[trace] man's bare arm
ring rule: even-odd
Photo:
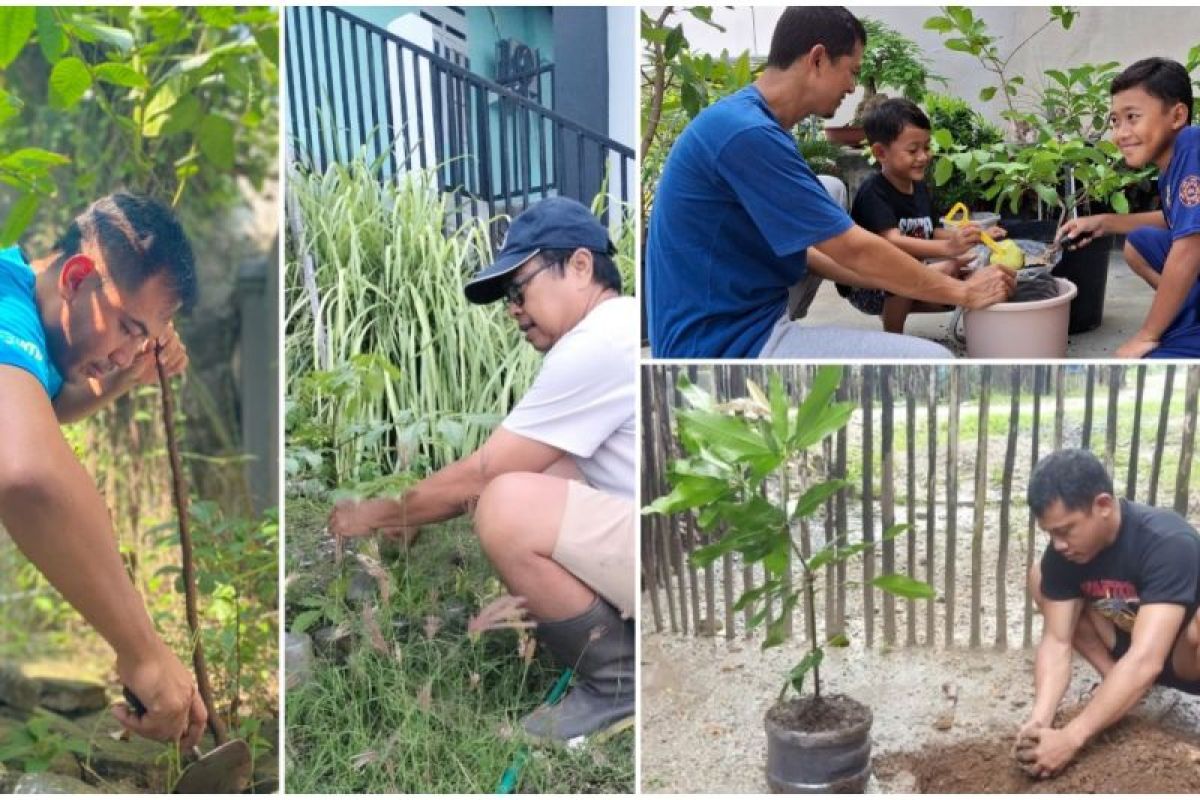
[[[990,267],[979,271],[966,281],[954,279],[934,269],[930,269],[881,238],[856,225],[841,234],[818,244],[815,248],[855,276],[850,284],[883,289],[899,296],[932,303],[958,305],[972,309],[982,308],[1006,300],[1015,282],[1014,275],[1006,270]]]
[[[1043,633],[1036,652],[1035,671],[1035,697],[1029,723],[1048,727],[1052,722],[1054,715],[1070,683],[1072,658],[1072,640],[1083,606],[1083,600],[1047,601],[1043,605]]]
[[[331,517],[330,526],[334,533],[343,536],[363,535],[378,529],[406,529],[450,519],[468,511],[490,481],[498,475],[513,472],[543,473],[562,458],[564,451],[498,427],[479,449],[433,474],[407,491],[399,499],[385,498],[339,504]]]
[[[20,368],[0,365],[0,488],[0,521],[18,546],[74,608],[78,611],[116,651],[119,675],[149,709],[145,717],[126,724],[150,738],[173,739],[187,732],[189,739],[198,738],[205,716],[188,672],[157,635],[142,602],[127,575],[119,555],[108,512],[98,491],[63,437],[47,396],[34,377]],[[187,728],[190,707],[191,725]]]
[[[1081,746],[1094,736],[1119,720],[1146,694],[1163,668],[1183,622],[1185,610],[1183,606],[1164,603],[1141,605],[1138,611],[1128,652],[1117,660],[1084,710],[1063,729]]]

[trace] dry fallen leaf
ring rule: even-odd
[[[526,665],[532,663],[536,653],[537,643],[537,639],[522,630],[518,646],[518,652]]]
[[[377,761],[379,757],[377,752],[373,750],[369,750],[351,757],[351,765],[354,769],[359,770],[368,765]]]
[[[363,554],[357,553],[355,557],[371,577],[375,579],[379,587],[381,600],[381,604],[386,605],[390,597],[391,591],[391,574],[379,562]]]
[[[433,639],[441,628],[442,624],[442,619],[436,615],[427,615],[424,620],[423,630],[427,639]]]
[[[481,675],[477,672],[472,672],[469,681],[470,688],[474,690],[478,690],[480,685],[481,679]]]
[[[364,626],[373,649],[385,656],[389,654],[389,648],[375,616],[376,610],[374,606],[370,604],[366,604],[363,608],[363,620]]]
[[[433,682],[431,678],[417,694],[417,702],[420,708],[424,711],[429,712],[432,707],[432,692]]]
[[[398,665],[403,663],[403,652],[401,647],[399,643],[395,643],[393,650],[393,656]]]
[[[467,633],[476,637],[489,630],[513,629],[519,630],[533,628],[537,624],[527,619],[527,611],[524,606],[526,598],[504,594],[490,603],[468,622]]]

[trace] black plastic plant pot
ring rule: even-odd
[[[1102,322],[1108,274],[1108,260],[1113,243],[1111,235],[1094,239],[1087,246],[1074,250],[1064,250],[1060,262],[1052,271],[1053,276],[1065,278],[1076,285],[1078,292],[1071,304],[1068,334],[1077,334],[1096,329]],[[1005,219],[1000,223],[1007,231],[1009,237],[1049,242],[1053,240],[1056,230],[1055,220],[1025,220]]]
[[[834,695],[823,698],[820,702],[841,704],[854,710],[854,719],[841,726],[819,731],[794,730],[779,721],[800,704],[812,704],[816,699],[809,697],[790,700],[772,707],[766,714],[765,723],[768,744],[767,753],[766,778],[772,792],[816,794],[841,793],[863,793],[871,774],[871,742],[870,733],[873,717],[869,708],[848,697]]]
[[[1068,334],[1077,334],[1092,330],[1100,326],[1103,315],[1107,282],[1109,257],[1112,249],[1112,236],[1105,236],[1094,239],[1082,248],[1064,251],[1060,262],[1052,271],[1053,276],[1065,278],[1076,285],[1078,294],[1071,304]]]

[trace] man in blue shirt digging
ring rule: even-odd
[[[188,358],[170,322],[175,311],[195,300],[196,282],[191,249],[178,222],[164,205],[120,192],[97,201],[73,221],[48,255],[30,260],[18,246],[0,250],[0,458],[0,523],[21,550],[115,650],[119,678],[147,708],[140,717],[123,705],[112,709],[124,726],[148,738],[179,741],[187,748],[198,741],[208,717],[190,672],[159,637],[138,593],[125,572],[104,500],[59,430],[60,424],[85,417],[141,382],[155,381],[155,349],[169,375],[184,370]]]
[[[1011,273],[990,267],[962,282],[925,266],[881,238],[855,225],[824,189],[798,151],[790,130],[811,113],[829,117],[854,89],[866,39],[864,27],[848,10],[838,7],[788,7],[775,27],[766,69],[752,85],[708,107],[685,130],[671,149],[653,204],[646,252],[649,337],[653,356],[670,358],[871,357],[947,358],[952,354],[943,347],[917,338],[864,330],[804,326],[787,318],[788,289],[804,280],[809,271],[851,286],[878,288],[920,301],[981,308],[1006,299],[1014,283]]]

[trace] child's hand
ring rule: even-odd
[[[937,270],[943,274],[953,278],[960,278],[966,265],[961,256],[953,259],[931,262],[930,266]]]
[[[974,223],[971,223],[954,228],[948,241],[950,254],[956,256],[965,253],[980,242],[980,227]]]
[[[993,239],[998,240],[1006,238],[1007,232],[1005,229],[997,225],[998,226],[991,226],[986,233]]]
[[[1074,250],[1084,246],[1089,243],[1092,239],[1105,233],[1103,223],[1104,219],[1102,215],[1095,215],[1076,218],[1068,221],[1057,232],[1055,239],[1057,241],[1071,240],[1066,249]]]

